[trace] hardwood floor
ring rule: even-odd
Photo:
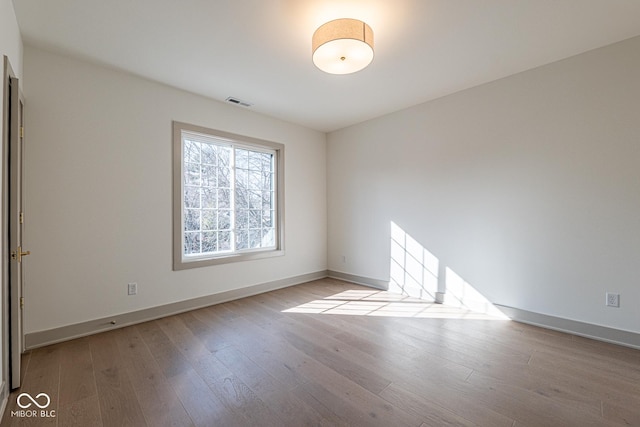
[[[330,279],[326,279],[33,350],[24,355],[22,388],[11,395],[1,425],[70,426],[408,426],[609,426],[640,425],[640,351],[511,322],[491,319]],[[19,392],[35,396],[46,392],[52,399],[47,411],[55,411],[55,417],[13,417]]]

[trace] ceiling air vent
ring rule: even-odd
[[[226,100],[227,102],[245,107],[251,107],[253,104],[246,101],[244,101],[234,97],[230,97],[226,98]]]

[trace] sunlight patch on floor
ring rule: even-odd
[[[288,313],[323,314],[360,316],[395,317],[446,319],[501,320],[508,320],[507,317],[475,312],[461,307],[455,307],[422,300],[417,298],[386,291],[364,290],[348,290],[320,299],[311,301],[282,311]]]

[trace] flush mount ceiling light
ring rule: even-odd
[[[319,27],[314,33],[312,39],[313,63],[321,70],[331,74],[346,74],[353,73],[362,69],[369,65],[373,59],[374,54],[373,47],[373,32],[370,26],[360,20],[344,18],[328,22]]]

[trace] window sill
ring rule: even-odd
[[[283,256],[286,253],[282,250],[257,251],[257,252],[231,254],[222,256],[217,256],[213,258],[199,258],[188,261],[180,259],[174,259],[173,270],[177,271],[195,268],[210,266],[261,259]]]

